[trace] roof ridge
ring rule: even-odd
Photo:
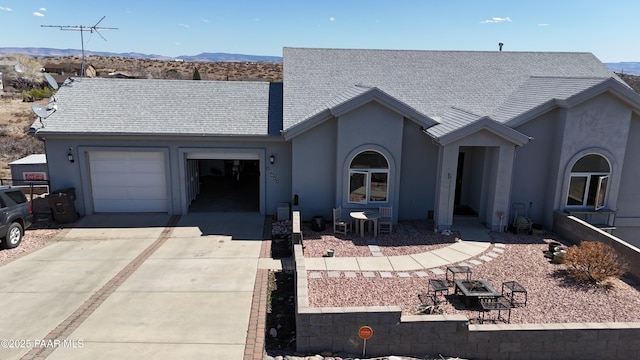
[[[615,77],[611,76],[607,77],[603,76],[549,76],[535,75],[531,75],[530,78],[533,79],[586,79],[598,79],[607,80]]]
[[[452,109],[466,113],[466,114],[475,116],[479,118],[481,118],[485,115],[481,115],[465,109],[459,107],[453,106],[448,107],[451,109]]]
[[[338,47],[330,48],[308,47],[289,47],[285,46],[282,50],[304,50],[343,51],[365,51],[388,52],[419,52],[442,53],[489,53],[512,54],[584,54],[593,55],[593,52],[583,51],[508,51],[486,50],[444,50],[422,49],[390,49],[368,48],[336,48]]]

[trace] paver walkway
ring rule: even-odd
[[[345,257],[323,257],[305,258],[305,265],[307,270],[312,272],[310,276],[319,276],[314,271],[327,271],[329,276],[339,277],[342,271],[348,278],[355,272],[362,272],[364,276],[377,272],[384,277],[394,276],[405,277],[410,276],[408,272],[414,272],[418,277],[427,276],[426,270],[438,275],[442,274],[440,267],[453,264],[472,266],[487,262],[492,260],[504,252],[504,244],[491,244],[487,229],[480,225],[476,219],[454,222],[454,229],[460,232],[460,241],[448,246],[427,252],[415,254],[399,256]],[[376,246],[374,241],[369,245],[375,255]]]

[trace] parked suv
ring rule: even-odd
[[[19,188],[7,186],[0,186],[0,238],[1,244],[4,248],[9,249],[17,247],[22,240],[26,228],[31,225],[33,218],[29,204],[24,194]]]

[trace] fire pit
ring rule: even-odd
[[[500,296],[500,293],[494,289],[490,283],[486,280],[455,280],[455,294],[461,294],[464,299],[465,305],[469,306],[472,299],[477,301],[478,297],[496,297]]]

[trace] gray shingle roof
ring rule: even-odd
[[[52,133],[151,134],[194,135],[278,135],[282,125],[281,111],[282,103],[282,85],[277,83],[259,82],[231,82],[209,81],[110,79],[77,78],[72,82],[62,86],[56,95],[58,110],[44,120],[44,128],[39,132]]]
[[[492,118],[501,122],[505,122],[551,100],[565,100],[583,91],[601,83],[607,79],[599,78],[577,78],[567,77],[563,78],[553,77],[532,77],[523,83],[519,89],[515,91],[509,99],[497,109]]]
[[[284,48],[284,129],[291,127],[328,101],[343,93],[357,83],[376,87],[430,117],[440,117],[452,106],[483,116],[491,116],[532,76],[577,78],[617,78],[615,74],[590,53],[505,52],[431,51]]]
[[[438,138],[447,134],[455,131],[481,119],[483,117],[457,108],[449,108],[439,120],[440,124],[431,127],[427,129],[427,133],[433,137]]]

